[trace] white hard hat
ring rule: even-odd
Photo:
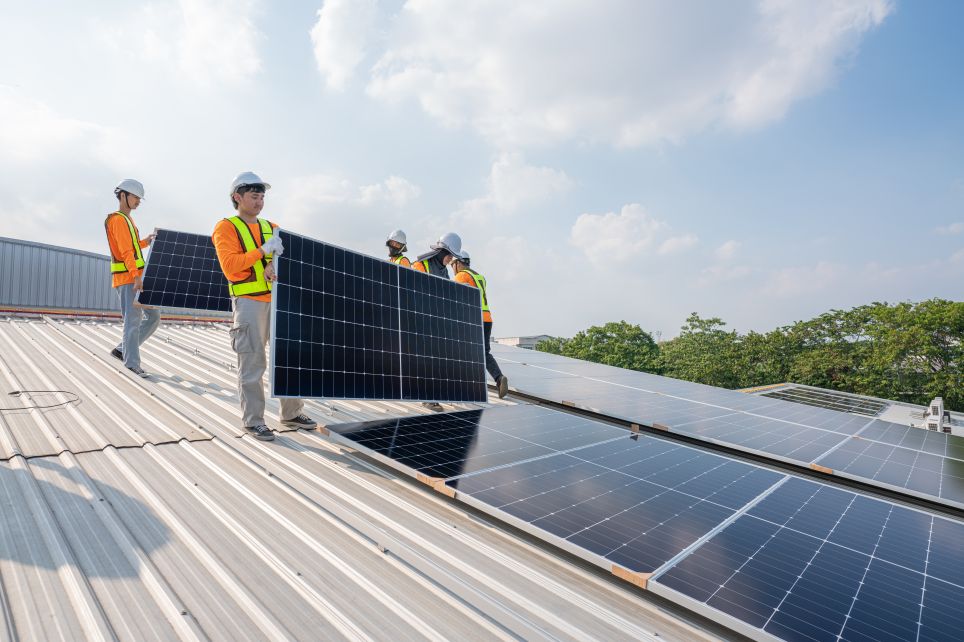
[[[123,191],[131,194],[143,199],[145,198],[144,193],[145,195],[144,187],[142,183],[134,179],[123,179],[115,186],[114,193],[117,194]]]
[[[248,185],[263,185],[266,191],[271,188],[271,185],[266,182],[253,172],[247,171],[239,174],[233,181],[229,195],[233,195],[237,190],[240,187]]]
[[[434,250],[444,250],[450,253],[456,257],[460,257],[461,247],[461,239],[459,235],[453,232],[449,232],[441,236],[430,248]]]
[[[459,257],[457,258],[466,265],[470,265],[471,258],[468,250],[462,249]]]
[[[404,231],[400,229],[396,229],[388,236],[387,241],[394,241],[403,245],[407,245],[407,239],[406,235]]]

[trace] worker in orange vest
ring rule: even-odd
[[[284,248],[276,225],[258,216],[263,208],[265,193],[271,186],[252,172],[243,172],[233,180],[230,191],[230,198],[237,215],[217,222],[212,237],[222,271],[229,282],[233,311],[233,326],[230,331],[232,346],[238,358],[238,390],[242,412],[242,427],[258,440],[271,441],[275,437],[264,421],[265,399],[263,377],[267,364],[265,350],[270,334],[272,284],[277,278],[272,258],[282,255]],[[310,430],[317,428],[316,422],[303,413],[304,403],[302,399],[282,398],[280,419],[283,424]]]
[[[452,231],[443,235],[434,243],[430,245],[430,251],[418,257],[417,261],[413,265],[415,270],[435,275],[446,279],[450,279],[447,267],[453,256],[458,254],[461,248],[461,237]]]
[[[389,261],[397,265],[410,268],[412,266],[410,260],[403,254],[407,249],[407,238],[405,233],[402,229],[397,229],[390,234],[386,241],[389,253]]]
[[[131,212],[139,206],[145,195],[143,184],[135,179],[124,179],[113,189],[118,202],[118,210],[108,215],[105,220],[105,227],[111,260],[112,286],[119,297],[124,326],[121,343],[111,351],[111,355],[123,361],[127,369],[142,378],[149,375],[141,368],[140,347],[156,330],[160,321],[160,312],[155,309],[143,309],[135,306],[135,294],[143,289],[143,272],[145,263],[141,249],[148,248],[156,237],[153,233],[141,240]]]
[[[508,379],[502,372],[497,362],[491,353],[490,340],[493,322],[487,296],[487,285],[485,277],[470,268],[470,253],[466,250],[462,250],[459,256],[453,256],[450,262],[455,274],[454,281],[480,289],[484,334],[484,340],[486,367],[496,384],[499,398],[504,398],[508,390]]]

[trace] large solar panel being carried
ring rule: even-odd
[[[215,249],[210,236],[159,229],[146,259],[142,291],[138,293],[137,300],[142,306],[177,308],[197,310],[229,312],[232,308],[227,281],[219,265]]]
[[[278,260],[279,281],[274,285],[271,349],[271,395],[278,397],[409,400],[414,401],[483,401],[487,399],[479,290],[289,232],[282,233],[286,250]]]
[[[445,494],[473,506],[634,583],[756,639],[819,640],[957,640],[964,624],[959,605],[964,594],[964,525],[960,521],[779,472],[653,436],[642,435],[543,407],[512,406],[437,415],[327,426],[333,437],[410,475]]]
[[[592,412],[859,481],[957,508],[964,508],[964,438],[910,427],[864,416],[770,398],[567,358],[563,356],[493,344],[493,351],[513,390]]]

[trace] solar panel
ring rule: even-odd
[[[279,281],[274,285],[271,349],[271,394],[276,397],[415,400],[426,401],[486,401],[486,394],[481,310],[479,290],[285,231],[285,252],[278,260]]]
[[[533,406],[521,405],[374,421],[333,425],[327,428],[336,438],[407,472],[411,469],[427,477],[438,479],[449,479],[491,468],[540,457],[616,438],[627,438],[627,430]]]
[[[513,389],[544,399],[739,450],[871,484],[951,506],[964,508],[964,438],[889,423],[859,415],[733,391],[527,350],[494,344],[493,350]]]
[[[766,633],[781,639],[848,640],[957,640],[964,623],[958,604],[964,593],[964,523],[806,480],[790,477],[749,510],[650,580],[649,587],[657,593],[688,606],[753,637]]]
[[[137,302],[148,307],[162,307],[229,312],[232,308],[227,281],[219,265],[215,249],[209,236],[163,229],[159,229],[147,257],[143,278],[143,290],[138,293]]]
[[[753,638],[873,640],[890,639],[957,639],[964,622],[958,606],[964,594],[964,523],[768,469],[653,436],[610,432],[621,429],[539,406],[512,406],[393,420],[329,426],[335,436],[454,497],[637,584]]]
[[[871,417],[877,416],[891,404],[887,402],[867,397],[827,390],[794,386],[762,392],[759,395],[767,397],[844,412],[859,414]]]

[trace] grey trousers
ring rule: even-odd
[[[238,391],[241,404],[243,426],[250,427],[264,424],[265,397],[263,379],[267,364],[265,349],[270,337],[270,303],[242,297],[233,298],[234,323],[230,331],[232,346],[238,357]],[[300,399],[281,398],[281,420],[292,419],[303,413],[304,401]]]
[[[134,306],[134,297],[133,284],[120,285],[115,289],[119,298],[124,325],[122,341],[116,348],[123,353],[125,366],[129,368],[140,367],[141,363],[139,348],[156,330],[160,322],[160,312],[155,309],[142,309]]]

